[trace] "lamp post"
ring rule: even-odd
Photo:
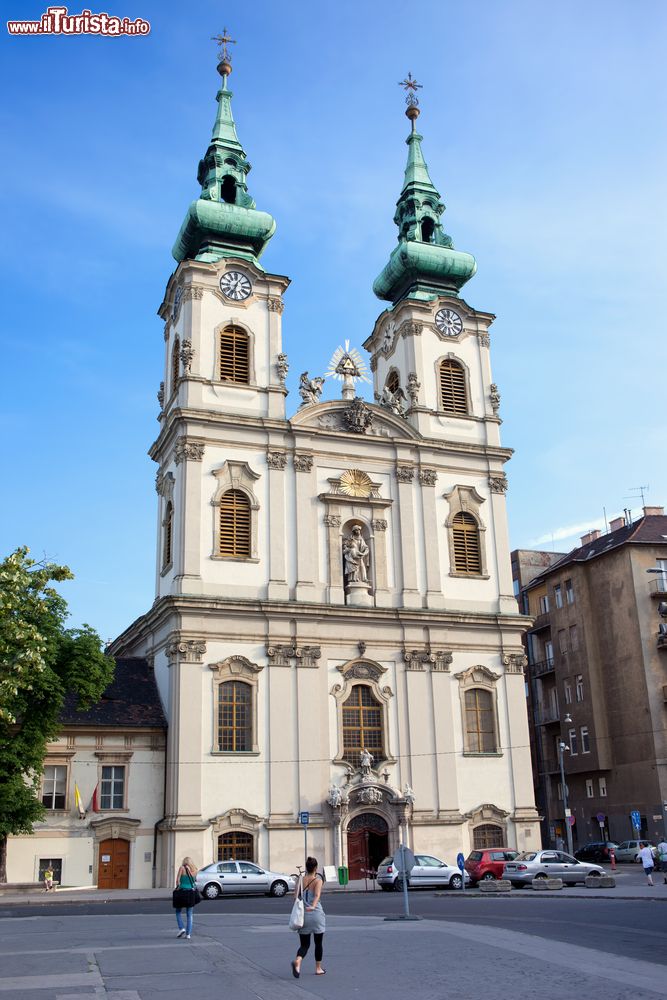
[[[572,828],[570,822],[570,810],[568,807],[568,793],[565,781],[564,764],[564,752],[569,752],[570,748],[561,738],[558,745],[560,765],[561,783],[565,818],[568,853],[573,855],[573,847]],[[563,721],[567,724],[572,722],[571,716],[567,712]]]

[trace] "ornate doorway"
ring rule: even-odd
[[[372,813],[364,813],[352,818],[347,830],[347,854],[350,879],[363,879],[367,870],[376,870],[381,862],[388,854],[389,846],[388,826],[386,821],[379,815]]]
[[[99,846],[98,889],[128,889],[129,873],[129,857],[130,845],[128,840],[114,838],[102,841]]]

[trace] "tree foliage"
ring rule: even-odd
[[[39,798],[40,781],[47,744],[56,738],[65,697],[69,694],[76,696],[80,711],[99,700],[113,678],[113,660],[103,654],[100,637],[87,624],[79,629],[66,629],[67,603],[51,584],[74,578],[67,566],[37,563],[29,557],[29,550],[22,546],[0,563],[0,881],[4,880],[4,850],[8,834],[31,833],[33,824],[44,816],[44,809]]]

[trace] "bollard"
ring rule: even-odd
[[[612,848],[610,848],[610,860],[611,870],[614,871],[616,870],[616,859],[615,850]]]

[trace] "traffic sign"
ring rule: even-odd
[[[463,872],[465,868],[465,859],[463,853],[459,852],[457,856],[457,866],[459,870]]]
[[[606,819],[606,815],[602,813],[598,813],[596,816],[597,820],[599,824],[603,824],[604,823]]]
[[[299,813],[299,821],[302,826],[306,827],[309,823],[309,811],[303,811]]]
[[[397,853],[398,857],[398,870],[400,874],[409,878],[413,868],[415,867],[416,861],[414,854],[410,849],[403,845],[400,845]]]
[[[570,826],[574,826],[576,821],[576,818],[571,815],[567,817],[567,821]]]
[[[634,830],[639,830],[641,826],[641,816],[638,810],[633,810],[630,815]]]

